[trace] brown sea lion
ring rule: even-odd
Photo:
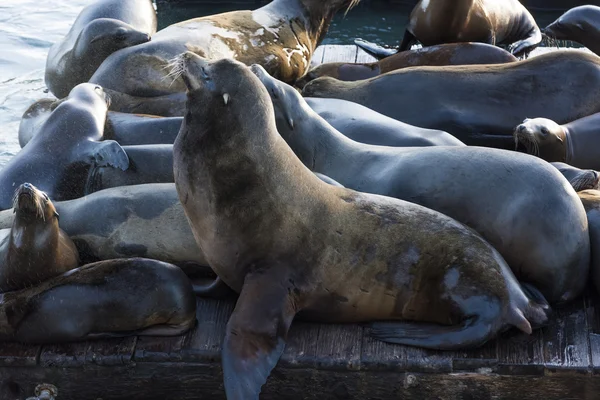
[[[44,192],[55,201],[59,201],[79,197],[84,191],[89,171],[94,167],[107,166],[125,171],[129,165],[127,154],[117,142],[110,140],[101,141],[107,112],[107,103],[108,99],[100,86],[83,82],[73,89],[66,100],[61,102],[42,125],[39,133],[19,152],[8,162],[0,172],[0,209],[9,209],[12,205],[12,195],[16,186],[28,181]]]
[[[181,269],[172,265],[150,259],[132,258],[134,259],[110,260],[86,265],[45,281],[33,287],[0,295],[0,340],[26,343],[47,344],[136,335],[171,336],[183,334],[196,324],[196,300],[190,282]]]
[[[600,191],[596,190],[586,190],[578,192],[578,193],[587,214],[590,235],[591,253],[591,275],[592,281],[597,291],[600,292]]]
[[[576,192],[589,189],[599,189],[600,179],[600,175],[597,171],[591,170],[583,170],[561,162],[552,162],[551,164],[561,172],[573,187]]]
[[[156,32],[157,24],[156,12],[151,0],[98,0],[84,8],[63,40],[54,44],[49,50],[45,72],[45,80],[46,84],[53,94],[60,98],[66,97],[75,86],[89,80],[97,69],[107,57],[118,50],[148,42],[151,35]]]
[[[188,86],[188,107],[182,128],[174,145],[174,168],[177,190],[195,237],[211,266],[224,282],[240,294],[234,311],[227,325],[222,355],[225,389],[228,399],[257,399],[261,388],[283,352],[289,327],[297,312],[317,321],[340,322],[396,320],[392,325],[374,325],[373,335],[385,341],[440,349],[454,349],[481,345],[506,327],[515,326],[527,333],[547,319],[548,306],[540,294],[529,299],[498,252],[472,230],[444,215],[417,205],[391,198],[357,192],[323,183],[305,168],[277,132],[273,107],[266,90],[249,68],[232,59],[208,62],[188,51],[181,59],[184,83]]]
[[[473,228],[494,246],[509,264],[519,279],[534,284],[550,302],[571,301],[583,291],[585,284],[578,276],[587,273],[589,266],[589,237],[586,225],[587,219],[575,192],[561,174],[546,162],[522,153],[473,146],[453,147],[439,146],[406,148],[368,145],[352,141],[333,128],[306,106],[302,97],[290,86],[269,76],[259,65],[251,67],[267,89],[274,105],[277,130],[299,158],[309,169],[326,174],[348,188],[365,192],[394,197],[436,210]],[[288,124],[288,118],[294,121],[293,127]]]
[[[178,79],[174,80],[169,77],[169,65],[174,57],[188,50],[208,59],[234,58],[247,64],[261,63],[272,75],[287,82],[293,82],[307,72],[314,51],[324,37],[334,14],[340,10],[349,10],[361,0],[275,0],[270,3],[253,11],[248,10],[231,12],[187,20],[170,26],[156,33],[150,42],[122,50],[108,57],[98,69],[90,81],[111,89],[135,96],[160,96],[185,91],[185,85]]]
[[[600,108],[595,88],[600,86],[600,57],[581,51],[556,51],[531,58],[522,62],[494,65],[482,65],[431,67],[416,67],[395,71],[363,81],[345,82],[330,78],[319,78],[307,84],[303,90],[304,97],[338,98],[356,102],[383,114],[409,124],[426,128],[442,130],[452,134],[466,144],[510,149],[514,148],[513,130],[526,117],[533,115],[552,119],[560,123],[566,123],[599,112]],[[569,70],[569,79],[564,79],[564,72]]]
[[[480,42],[495,45],[510,45],[510,52],[517,56],[526,55],[539,45],[542,39],[540,30],[534,18],[524,6],[517,0],[420,0],[415,6],[411,14],[399,51],[409,50],[417,40],[425,46],[430,46],[445,43],[468,42]],[[378,53],[377,47],[358,42],[357,44],[374,54]]]
[[[10,230],[2,232],[3,237],[0,241],[0,292],[23,289],[40,283],[79,266],[79,257],[75,245],[59,226],[59,215],[48,196],[29,183],[23,183],[17,189],[14,196],[13,211],[15,216]]]
[[[302,88],[309,82],[323,76],[329,76],[344,81],[353,81],[371,78],[391,71],[414,66],[435,66],[458,65],[491,64],[499,64],[517,61],[517,58],[508,52],[498,47],[482,43],[450,43],[404,51],[373,63],[358,64],[337,62],[321,64],[312,69],[303,77],[296,81],[295,86]]]
[[[556,20],[542,30],[545,35],[553,39],[574,41],[588,48],[597,55],[600,55],[600,7],[593,5],[585,5],[583,6],[575,7],[569,10]]]
[[[600,138],[600,112],[560,125],[549,118],[542,118],[526,119],[516,127],[513,134],[516,142],[524,145],[528,152],[550,162],[564,162],[578,168],[600,170],[600,153],[597,149],[597,145]]]

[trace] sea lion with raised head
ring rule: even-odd
[[[446,43],[469,42],[480,42],[495,45],[509,45],[511,53],[517,56],[527,55],[541,43],[542,37],[540,30],[534,18],[524,6],[517,0],[420,0],[415,6],[410,15],[403,39],[398,49],[399,52],[409,50],[418,40],[424,47]],[[356,44],[373,54],[385,56],[389,55],[390,51],[381,51],[378,47],[364,41],[357,41]]]
[[[10,230],[1,231],[0,248],[0,292],[18,290],[33,286],[79,266],[79,257],[75,245],[59,226],[59,215],[48,196],[29,183],[22,183],[15,192],[13,207],[14,218]]]
[[[2,294],[0,305],[0,340],[26,343],[47,344],[136,335],[165,336],[181,335],[196,325],[196,300],[189,280],[178,267],[155,260],[134,258],[98,262],[75,269],[30,288]]]
[[[542,33],[552,39],[574,41],[586,47],[596,54],[600,56],[600,7],[593,5],[585,5],[570,9],[556,20],[543,29]]]
[[[54,44],[49,51],[46,64],[45,81],[51,92],[60,98],[67,96],[73,87],[84,82],[88,82],[96,70],[109,55],[121,49],[148,42],[151,35],[156,32],[157,24],[156,13],[151,0],[98,0],[84,8],[63,40]]]
[[[117,142],[110,140],[101,141],[107,112],[107,103],[108,99],[100,86],[83,82],[71,91],[68,99],[60,103],[42,125],[38,134],[19,152],[8,162],[0,172],[0,209],[9,209],[12,205],[12,196],[14,188],[25,182],[29,182],[44,192],[54,201],[68,200],[79,196],[84,192],[90,170],[95,167],[106,166],[126,170],[129,165],[127,154]]]
[[[600,112],[560,125],[551,119],[543,118],[526,119],[514,129],[515,142],[523,144],[529,154],[535,155],[549,162],[564,162],[578,168],[600,170],[600,152],[597,148],[597,144],[600,139]]]
[[[233,58],[247,64],[259,63],[279,79],[292,83],[307,72],[313,53],[326,34],[333,16],[340,10],[349,10],[361,0],[274,0],[268,4],[253,11],[242,10],[187,20],[170,26],[156,33],[150,42],[125,49],[108,57],[96,72],[90,81],[111,89],[135,96],[161,96],[186,91],[183,82],[169,77],[169,65],[176,56],[189,50],[207,59]]]
[[[583,170],[561,162],[552,162],[551,164],[561,172],[573,187],[576,192],[591,189],[598,189],[600,182],[600,175],[597,171],[591,170]]]
[[[295,86],[302,88],[310,81],[323,76],[329,76],[344,81],[352,81],[368,79],[395,70],[416,66],[436,66],[459,65],[490,64],[499,64],[517,61],[516,57],[499,47],[482,43],[449,43],[434,46],[404,51],[373,63],[346,63],[338,62],[321,64],[312,69],[303,77],[296,81]]]
[[[515,126],[531,115],[553,119],[559,123],[566,123],[599,112],[600,108],[595,88],[600,86],[600,57],[581,51],[555,51],[519,62],[506,64],[433,67],[416,67],[395,71],[363,81],[344,82],[328,77],[316,79],[305,86],[302,93],[306,97],[338,98],[356,102],[392,118],[423,128],[438,129],[451,133],[465,144],[514,149],[513,131]],[[564,71],[569,71],[570,79],[564,79]]]
[[[386,341],[430,348],[451,349],[479,346],[507,327],[515,326],[528,333],[537,325],[546,322],[548,307],[541,294],[529,299],[505,262],[495,249],[472,230],[444,215],[408,202],[327,185],[315,177],[296,157],[277,132],[272,104],[265,88],[246,66],[230,58],[208,63],[190,51],[180,58],[183,79],[188,87],[188,107],[181,131],[174,145],[174,168],[177,191],[197,241],[212,268],[240,296],[227,325],[222,354],[225,388],[228,399],[258,399],[261,388],[283,352],[289,327],[297,312],[317,321],[340,322],[396,320],[391,326],[374,324],[374,336]]]
[[[589,266],[589,238],[585,213],[572,187],[556,168],[541,160],[523,153],[478,147],[450,147],[442,146],[405,148],[367,145],[350,140],[333,128],[306,106],[285,109],[290,103],[303,104],[303,99],[292,87],[274,79],[258,66],[252,66],[253,70],[271,94],[274,88],[297,100],[281,102],[282,96],[272,96],[278,131],[299,158],[309,169],[326,174],[346,187],[363,192],[389,196],[419,204],[447,215],[473,228],[496,248],[512,268],[517,277],[538,287],[550,302],[570,301],[582,292],[585,283],[578,277],[587,273]],[[291,117],[294,121],[293,129],[286,121]]]

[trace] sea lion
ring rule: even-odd
[[[22,183],[15,192],[13,206],[14,218],[11,229],[3,232],[0,242],[0,292],[12,291],[26,288],[32,286],[77,267],[79,263],[79,258],[77,250],[74,244],[64,232],[60,229],[58,219],[59,215],[48,196],[29,183]]]
[[[514,148],[513,130],[525,118],[532,115],[553,119],[559,123],[566,123],[599,112],[600,108],[595,88],[600,85],[600,57],[581,51],[556,51],[515,63],[491,65],[448,66],[444,67],[416,67],[395,71],[367,80],[355,82],[343,82],[329,77],[316,79],[305,86],[302,93],[306,97],[338,98],[356,102],[390,117],[412,125],[449,132],[466,144],[510,149]],[[564,71],[569,71],[570,79],[564,79]]]
[[[364,192],[394,197],[433,209],[473,228],[495,247],[508,263],[519,280],[533,283],[550,302],[568,301],[579,295],[586,284],[578,277],[587,273],[589,266],[589,240],[585,213],[572,187],[556,168],[537,158],[521,153],[478,147],[450,147],[442,146],[405,148],[367,145],[350,140],[332,127],[307,107],[295,107],[282,112],[292,101],[279,101],[283,96],[272,97],[278,131],[300,159],[309,169],[326,174],[348,188]],[[304,101],[292,87],[274,79],[258,66],[253,66],[253,70],[271,94],[274,86],[284,91],[288,97],[296,97],[296,104]],[[294,121],[293,130],[286,120],[291,117]]]
[[[157,24],[156,13],[151,0],[98,0],[84,8],[63,40],[54,44],[49,51],[46,64],[45,81],[51,92],[60,98],[67,96],[73,87],[80,83],[88,81],[97,69],[107,57],[118,50],[148,42],[151,35],[156,32]]]
[[[597,171],[591,170],[582,170],[561,162],[552,162],[551,164],[561,172],[573,187],[576,192],[589,189],[599,189],[600,179],[600,175]]]
[[[325,184],[307,170],[277,133],[273,108],[266,89],[245,65],[230,59],[208,62],[188,51],[181,59],[183,79],[188,87],[188,107],[182,127],[174,145],[174,169],[177,191],[197,241],[215,272],[240,295],[226,329],[222,358],[226,394],[229,399],[257,399],[261,388],[283,352],[289,327],[297,312],[317,321],[342,322],[397,320],[391,328],[375,326],[374,336],[386,341],[439,349],[453,349],[480,345],[506,327],[515,326],[529,333],[534,325],[546,322],[548,307],[541,295],[529,299],[502,258],[494,248],[470,229],[444,215],[417,205],[395,199],[358,192]]]
[[[113,140],[123,145],[173,144],[181,126],[182,117],[162,117],[154,115],[136,114],[108,111],[102,139]],[[38,133],[42,125],[49,117],[52,111],[60,104],[60,100],[47,98],[36,101],[25,111],[21,119],[18,133],[19,143],[22,148]],[[111,96],[111,105],[113,98]]]
[[[329,76],[344,81],[353,81],[371,78],[391,71],[414,66],[435,66],[458,65],[491,64],[499,64],[517,61],[517,58],[508,52],[498,47],[482,43],[450,43],[404,51],[376,62],[360,64],[339,62],[321,64],[312,69],[303,77],[296,81],[295,86],[302,88],[309,82],[322,76]]]
[[[44,192],[55,201],[67,200],[79,196],[84,190],[90,169],[94,167],[107,166],[127,170],[129,163],[127,155],[117,142],[110,140],[101,141],[107,112],[107,97],[100,86],[83,82],[71,91],[67,100],[60,103],[41,127],[40,132],[19,152],[8,162],[0,172],[0,209],[9,209],[12,205],[12,196],[14,188],[24,182],[29,182]]]
[[[156,33],[150,42],[122,50],[108,57],[89,81],[123,93],[135,96],[160,96],[186,91],[180,79],[173,80],[169,76],[168,66],[176,56],[186,51],[191,51],[208,59],[235,58],[247,64],[259,63],[280,80],[292,82],[305,74],[308,69],[313,52],[325,36],[334,14],[341,10],[349,10],[361,0],[276,0],[254,11],[244,10],[191,19],[170,26]],[[126,74],[122,71],[133,71]]]
[[[577,193],[582,202],[587,214],[590,235],[591,253],[591,276],[593,284],[597,291],[600,292],[600,191],[596,190],[584,190]]]
[[[77,268],[30,288],[0,295],[0,340],[26,343],[47,344],[136,335],[171,336],[183,334],[196,324],[196,300],[189,280],[178,267],[155,260],[133,258],[129,259],[102,261]]]
[[[593,5],[585,5],[583,6],[575,7],[569,10],[556,20],[542,30],[542,33],[552,39],[574,41],[586,47],[596,54],[600,56],[600,7]]]
[[[600,153],[596,150],[598,141],[600,137],[600,112],[560,125],[549,118],[542,118],[526,119],[516,127],[513,134],[516,143],[522,143],[529,154],[535,155],[549,162],[560,161],[579,168],[600,170]]]
[[[409,50],[418,40],[424,47],[446,43],[469,42],[480,42],[495,45],[510,45],[510,50],[512,54],[517,56],[526,55],[538,46],[542,40],[541,32],[534,18],[524,6],[517,0],[420,0],[412,10],[401,44],[398,48],[399,52]],[[375,46],[365,46],[359,42],[356,43],[372,53],[377,54],[378,50]]]

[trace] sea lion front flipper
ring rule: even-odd
[[[370,334],[373,338],[390,343],[422,347],[430,349],[445,350],[456,350],[481,346],[487,341],[492,338],[492,328],[493,324],[479,317],[473,317],[464,321],[460,324],[448,326],[435,324],[416,322],[377,322],[370,324],[371,330]]]
[[[119,144],[119,143],[113,140],[105,140],[98,142],[94,142],[94,148],[91,155],[94,163],[96,167],[111,167],[118,168],[124,171],[129,168],[129,158],[126,152]]]
[[[287,279],[278,279],[270,274],[261,272],[247,274],[235,308],[228,322],[222,352],[222,365],[224,376],[225,389],[228,400],[242,400],[258,399],[262,386],[284,351],[287,332],[297,311],[290,293],[294,293]]]
[[[357,37],[354,41],[356,45],[364,50],[368,53],[379,59],[382,59],[398,53],[398,49],[391,48],[387,48],[365,40]]]

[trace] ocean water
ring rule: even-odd
[[[1,0],[0,5],[0,170],[9,159],[20,150],[17,135],[19,122],[23,113],[34,101],[46,97],[54,97],[46,89],[43,78],[47,53],[50,46],[64,36],[83,7],[94,0],[54,0],[45,2],[37,0]],[[380,5],[360,5],[345,16],[341,15],[336,17],[324,42],[326,44],[352,44],[354,38],[359,37],[372,41],[381,43],[396,44],[401,37],[411,6],[395,5],[391,11],[390,6]],[[233,10],[244,5],[223,2],[218,4],[204,5],[167,4],[159,2],[158,7],[159,29],[181,20]],[[559,16],[555,13],[543,13],[535,15],[539,25],[544,26]]]

